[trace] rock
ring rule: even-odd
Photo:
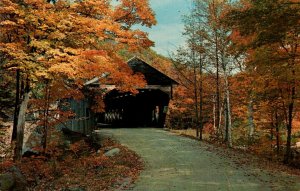
[[[128,177],[130,178],[125,178],[120,180],[116,183],[115,187],[116,187],[118,188],[114,189],[116,191],[129,190],[127,189],[131,187],[129,187],[132,182],[132,178]]]
[[[95,132],[94,130],[89,138],[89,140],[92,146],[96,149],[102,148],[101,147],[101,142],[102,138],[100,133],[99,132]]]
[[[107,140],[109,138],[113,138],[113,135],[110,133],[102,132],[99,130],[94,130],[91,135],[91,137],[90,137],[92,141],[98,144],[100,144],[100,146],[104,146],[102,144],[104,140]]]
[[[70,148],[71,142],[72,141],[66,140],[65,140],[63,144],[64,147],[68,149]]]
[[[102,152],[99,148],[96,153],[98,155],[99,155],[103,154],[103,150]]]
[[[21,156],[29,158],[32,157],[40,156],[39,152],[32,150],[26,150],[28,151],[24,152],[25,153]]]
[[[35,148],[41,146],[42,134],[42,128],[40,127],[35,127],[37,126],[30,127],[29,124],[26,124],[24,132],[24,140],[23,149],[22,151],[24,155],[26,151],[32,152],[33,148]],[[28,152],[27,156],[29,154]]]
[[[109,151],[113,149],[114,149],[114,147],[110,147],[112,146],[104,148],[104,153]]]
[[[78,187],[79,188],[67,188],[63,190],[65,191],[86,191],[86,189]]]
[[[108,157],[112,157],[120,153],[120,149],[119,148],[115,148],[113,149],[112,149],[104,153],[104,155]]]
[[[27,183],[26,179],[19,169],[16,167],[14,166],[10,168],[9,171],[12,175],[14,178],[15,182],[14,189],[12,190],[17,191],[21,191],[26,190],[26,187]]]
[[[0,174],[0,189],[1,191],[5,191],[12,190],[15,185],[15,179],[13,175],[11,174]]]
[[[25,178],[21,172],[17,167],[14,166],[10,168],[8,173],[0,175],[0,190],[2,191],[6,191],[10,190],[15,191],[22,191],[26,190],[26,187],[27,183]]]

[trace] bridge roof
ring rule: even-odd
[[[136,73],[142,73],[145,77],[146,82],[147,80],[147,85],[167,85],[178,84],[177,82],[161,72],[150,65],[148,63],[137,57],[133,57],[127,62],[130,68]]]
[[[134,57],[127,61],[127,62],[129,66],[133,71],[135,73],[140,73],[144,75],[146,81],[148,86],[154,85],[165,86],[178,85],[178,82],[177,82],[161,72],[150,65],[148,63],[137,57]],[[94,84],[99,84],[99,79],[107,76],[108,75],[104,74],[100,77],[97,77],[92,79],[84,84],[86,86]],[[112,86],[114,85],[109,85]]]

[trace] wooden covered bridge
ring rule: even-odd
[[[81,132],[87,134],[94,128],[96,120],[98,124],[104,124],[119,127],[164,127],[166,116],[170,99],[172,98],[173,86],[178,84],[178,83],[166,75],[154,68],[144,61],[136,57],[134,57],[127,62],[129,66],[133,71],[135,73],[140,73],[144,75],[147,85],[139,90],[138,88],[139,93],[135,95],[128,93],[121,93],[116,90],[113,85],[99,85],[111,90],[106,95],[104,99],[105,105],[105,112],[95,114],[90,111],[90,105],[88,101],[84,100],[80,102],[74,101],[71,102],[71,108],[76,114],[76,118],[69,121],[67,125],[71,130]],[[94,84],[89,83],[85,85],[97,85],[99,80],[90,81]],[[85,119],[85,121],[79,121],[75,119]]]

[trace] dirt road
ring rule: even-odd
[[[222,156],[215,152],[211,145],[187,138],[178,136],[164,130],[148,128],[134,129],[123,129],[102,129],[101,132],[107,136],[111,136],[122,144],[128,147],[136,152],[145,160],[146,166],[140,177],[132,189],[132,190],[143,191],[212,191],[220,190],[229,191],[259,191],[277,190],[288,191],[300,191],[300,178],[282,173],[273,173],[256,168],[249,165],[240,166],[233,162],[231,158]]]

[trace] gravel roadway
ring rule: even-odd
[[[147,128],[120,128],[118,129],[100,129],[103,135],[112,137],[123,145],[133,150],[141,156],[145,162],[145,169],[141,174],[139,178],[133,186],[128,190],[145,191],[213,191],[219,190],[230,191],[275,191],[279,190],[286,191],[300,191],[300,181],[299,177],[294,176],[282,173],[276,173],[262,170],[250,165],[238,165],[232,161],[232,157],[221,156],[214,150],[212,145],[188,138],[176,135],[170,132],[161,129]]]

